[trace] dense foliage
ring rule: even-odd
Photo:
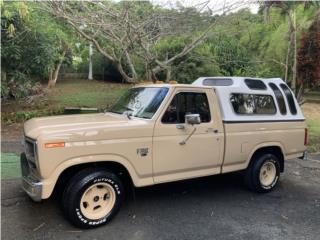
[[[172,23],[167,29],[171,29],[174,33],[158,39],[150,49],[150,53],[160,59],[168,59],[180,52],[190,43],[192,37],[200,34],[206,24],[215,20],[216,22],[199,45],[186,54],[174,60],[170,67],[170,77],[182,83],[189,83],[200,76],[210,76],[229,75],[265,77],[280,77],[290,82],[292,78],[293,61],[287,61],[291,34],[288,17],[295,17],[295,31],[298,66],[298,84],[308,80],[306,86],[310,87],[319,84],[319,48],[320,44],[319,31],[319,6],[315,4],[307,4],[303,2],[289,3],[287,10],[274,5],[268,6],[268,15],[263,9],[267,6],[262,5],[260,10],[256,15],[246,9],[223,15],[211,15],[210,11],[201,13],[192,8],[185,8],[167,9],[149,4],[132,4],[135,10],[130,12],[136,19],[143,18],[146,12],[154,14],[167,11],[170,16],[178,15],[183,16],[176,21],[184,18],[188,21]],[[22,97],[38,90],[34,88],[36,82],[42,81],[55,83],[61,67],[67,72],[88,72],[88,49],[89,41],[75,31],[62,19],[57,18],[38,8],[39,3],[25,2],[3,2],[1,8],[1,60],[2,64],[1,75],[2,79],[1,92],[2,97],[11,96],[17,98]],[[102,54],[95,50],[93,56],[93,70],[95,78],[123,82],[116,65]],[[139,80],[151,80],[146,68],[146,61],[136,52],[132,52],[129,46],[128,51]],[[109,40],[98,39],[100,44],[106,49],[114,47]],[[155,73],[157,79],[163,80],[167,78],[165,71],[159,71]],[[126,5],[115,1],[116,8],[121,8]],[[131,66],[124,64],[124,71],[128,70]],[[81,16],[85,17],[86,13],[80,10]]]
[[[290,42],[289,39],[290,31],[288,20],[288,16],[284,11],[276,5],[269,6],[267,17],[262,4],[260,11],[256,14],[251,13],[248,9],[243,9],[237,12],[222,16],[214,16],[211,18],[220,18],[216,25],[210,30],[206,39],[192,51],[181,58],[176,60],[172,66],[171,78],[181,82],[190,83],[199,76],[226,75],[231,75],[259,77],[280,77],[287,80],[289,84],[292,80],[292,70],[294,62],[292,60],[294,51],[292,50],[287,63],[286,59]],[[317,26],[316,19],[316,15],[319,11],[319,6],[315,4],[300,2],[298,3],[288,3],[291,11],[295,18],[296,40],[296,49],[303,55],[302,47],[307,46],[313,55],[309,55],[309,61],[317,64],[316,57],[317,53],[312,51],[314,46],[315,48],[320,41],[315,37],[319,32],[314,26],[311,30],[311,25]],[[153,54],[164,58],[166,55],[168,58],[181,51],[188,42],[190,37],[190,32],[182,32],[178,35],[171,35],[158,41],[153,50]],[[96,63],[102,67],[97,69],[99,76],[103,75],[108,76],[119,76],[114,74],[115,69],[110,61],[101,57],[100,58],[104,63]],[[134,61],[140,80],[148,79],[144,67],[144,62],[135,57]],[[314,82],[307,86],[312,86],[319,83],[316,77],[312,77],[307,79],[302,75],[298,73],[298,84],[304,81]],[[165,72],[161,72],[156,75],[161,81],[166,79]],[[312,76],[317,76],[319,70],[314,67],[312,69]],[[306,71],[302,65],[298,63],[298,71]],[[95,59],[98,59],[99,53],[95,52]],[[197,21],[193,16],[192,20]],[[299,55],[298,60],[302,59]]]
[[[298,54],[298,62],[299,84],[304,84],[308,88],[312,88],[320,85],[320,26],[320,18],[315,20],[306,33],[303,33]]]
[[[17,2],[3,2],[1,8],[1,76],[2,80],[1,89],[1,93],[2,97],[9,97],[20,98],[41,91],[40,81],[47,81],[51,72],[55,70],[56,65],[62,57],[61,54],[65,48],[68,50],[63,59],[65,63],[72,63],[71,49],[68,30],[63,26],[47,15],[37,10],[35,5],[31,3]]]

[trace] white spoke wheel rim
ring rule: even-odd
[[[115,205],[116,197],[115,191],[111,185],[107,183],[96,183],[89,187],[83,194],[80,201],[80,208],[83,215],[87,218],[93,220],[97,220],[102,218],[109,214]]]
[[[262,166],[260,169],[260,173],[259,177],[260,179],[260,183],[265,187],[267,187],[271,185],[274,181],[276,177],[277,173],[275,164],[271,161],[266,161]]]

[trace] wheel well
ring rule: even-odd
[[[256,150],[252,156],[250,162],[250,164],[259,156],[266,153],[271,153],[275,155],[279,159],[280,163],[280,172],[283,172],[284,170],[284,157],[281,148],[278,146],[269,146],[267,147],[263,147]]]
[[[104,162],[103,162],[86,163],[72,166],[64,170],[60,175],[55,186],[55,190],[63,188],[74,175],[80,171],[87,168],[94,167],[98,167],[107,169],[111,171],[119,177],[126,188],[131,189],[133,188],[133,182],[130,175],[128,171],[122,164],[115,162],[110,161],[106,161]]]

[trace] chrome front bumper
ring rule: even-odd
[[[30,174],[30,166],[29,164],[25,153],[22,153],[20,157],[21,166],[22,178],[22,188],[34,201],[38,202],[42,200],[42,182],[38,180]]]

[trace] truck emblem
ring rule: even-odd
[[[143,157],[148,155],[149,149],[147,148],[138,148],[137,150],[137,154],[141,154],[139,155]]]

